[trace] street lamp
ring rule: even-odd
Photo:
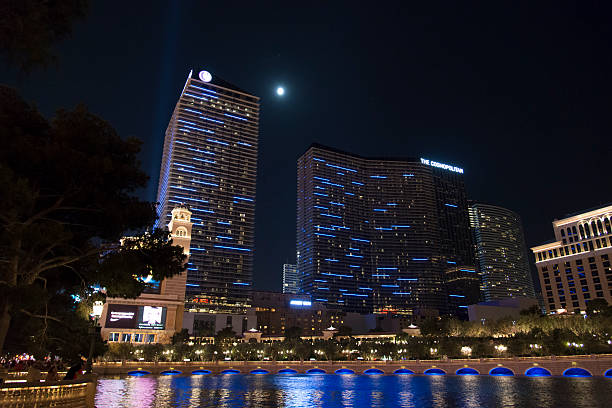
[[[89,353],[86,364],[86,372],[89,373],[92,371],[92,364],[93,356],[95,345],[95,337],[97,334],[98,320],[102,314],[104,305],[102,301],[95,301],[92,307],[92,311],[91,315],[94,319],[93,326],[89,328],[90,340],[90,346]]]

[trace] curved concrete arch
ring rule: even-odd
[[[289,368],[285,368],[287,369],[282,369],[278,371],[278,374],[297,374],[298,372],[297,370]]]
[[[363,374],[368,375],[381,375],[385,373],[381,370],[376,368],[371,368],[364,371]]]
[[[411,375],[415,374],[414,371],[413,371],[409,369],[401,368],[394,371],[393,374],[402,375]]]
[[[355,374],[355,372],[353,370],[345,368],[342,368],[335,371],[335,374],[342,375],[346,375]]]
[[[494,376],[514,376],[514,372],[510,369],[505,367],[499,366],[494,368],[489,371],[489,375]]]
[[[565,377],[592,377],[592,375],[588,370],[578,367],[573,367],[565,370],[562,375]]]
[[[476,369],[468,367],[464,367],[457,370],[456,370],[455,374],[458,375],[478,375],[480,374]]]
[[[326,374],[326,371],[322,369],[318,368],[313,368],[306,371],[306,374]]]
[[[212,373],[211,370],[201,369],[196,370],[192,371],[191,375],[207,375]]]
[[[534,366],[536,367],[531,367],[526,370],[525,372],[525,376],[534,377],[546,377],[551,376],[551,372],[547,369],[543,368],[544,367]]]
[[[161,372],[160,371],[160,375],[178,375],[182,374],[182,372],[178,370],[174,370],[173,369],[169,370],[165,370]]]
[[[145,375],[150,375],[151,373],[150,371],[142,370],[134,370],[128,372],[128,375],[136,377],[147,376]]]
[[[269,371],[267,370],[258,368],[250,371],[250,374],[260,375],[269,374]]]
[[[221,371],[221,374],[240,374],[240,371],[236,369],[228,369]]]
[[[426,375],[445,375],[446,373],[445,371],[439,368],[431,368],[424,371],[425,376]]]
[[[607,370],[603,373],[604,377],[612,378],[612,368]]]

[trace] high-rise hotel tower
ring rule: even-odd
[[[259,119],[259,98],[205,71],[193,72],[189,74],[166,131],[158,191],[158,224],[165,225],[170,219],[172,208],[179,204],[188,205],[193,214],[191,219],[193,223],[186,291],[186,309],[204,312],[240,312],[249,306],[253,263],[255,198]]]
[[[456,308],[478,300],[478,277],[475,271],[462,169],[425,159],[388,159],[366,158],[318,145],[312,145],[298,161],[297,254],[301,291],[312,295],[313,300],[348,311],[421,315],[456,312]]]
[[[612,205],[589,210],[552,221],[555,241],[531,248],[534,254],[547,313],[586,313],[587,303],[594,299],[605,299],[610,305],[612,298]]]
[[[476,261],[481,279],[481,294],[484,301],[515,297],[523,297],[536,298],[530,271],[521,218],[517,213],[502,207],[480,203],[473,203],[469,209],[471,226],[474,237],[476,256]]]

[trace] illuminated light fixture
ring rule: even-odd
[[[93,304],[92,311],[92,315],[97,318],[98,318],[102,315],[103,309],[103,302],[101,301],[95,301]]]
[[[199,72],[199,79],[203,81],[204,82],[210,82],[212,79],[212,75],[207,71],[203,70]]]
[[[312,305],[311,301],[305,300],[290,300],[290,305],[295,306],[309,307]]]

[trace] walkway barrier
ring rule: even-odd
[[[6,384],[0,387],[0,407],[7,408],[39,408],[62,407],[89,408],[94,408],[94,402],[96,390],[96,382],[97,378],[95,376],[84,380],[64,381],[60,381],[49,383],[24,383]]]

